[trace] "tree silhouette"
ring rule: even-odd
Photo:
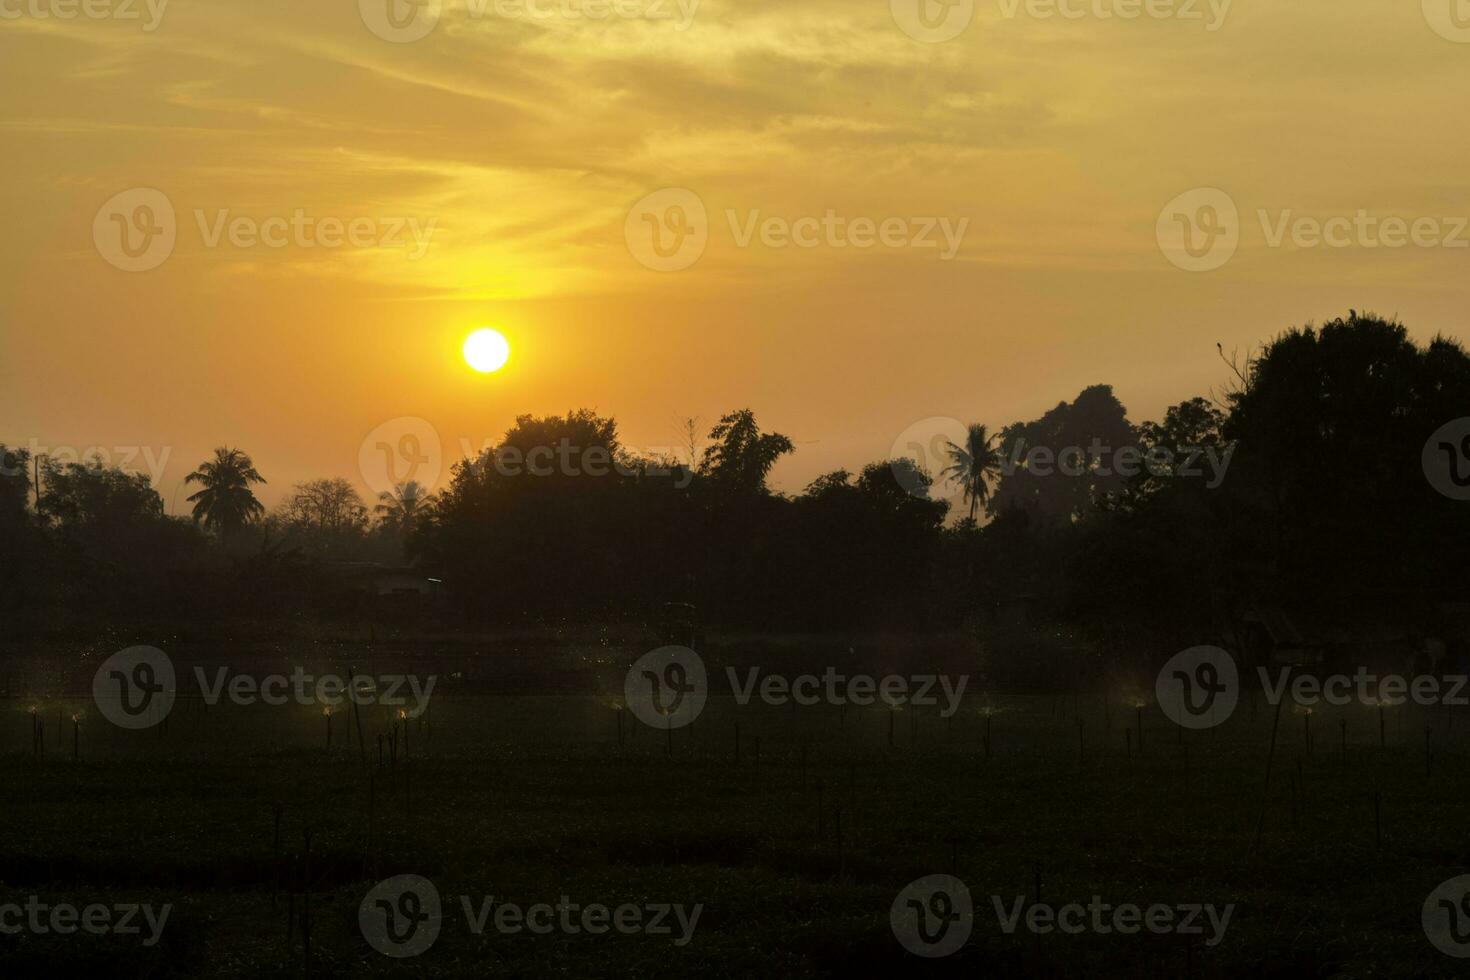
[[[978,506],[986,502],[990,495],[989,481],[1000,473],[1001,459],[1000,451],[984,424],[973,423],[968,426],[964,446],[949,441],[947,451],[950,463],[941,473],[953,477],[962,484],[964,498],[969,504],[969,521],[974,524]]]
[[[992,516],[1009,509],[1020,507],[1041,521],[1056,525],[1071,524],[1091,512],[1098,499],[1122,491],[1128,482],[1112,468],[1102,468],[1121,448],[1136,447],[1137,437],[1123,407],[1109,385],[1093,385],[1081,391],[1073,402],[1061,402],[1038,419],[1008,425],[999,434],[1000,452],[1006,459],[1020,463],[1003,473],[986,504]]]
[[[792,440],[779,433],[761,433],[752,410],[744,409],[723,415],[708,435],[714,444],[705,449],[700,469],[701,474],[710,477],[715,484],[730,490],[747,493],[766,493],[765,479],[778,457],[794,450]]]
[[[250,488],[252,484],[262,484],[266,482],[256,469],[249,455],[237,449],[218,447],[212,460],[207,460],[185,478],[185,483],[200,483],[203,488],[186,499],[194,503],[193,518],[207,529],[226,537],[232,535],[249,523],[263,515],[264,509]]]
[[[406,534],[412,533],[431,512],[434,504],[434,496],[419,482],[412,480],[396,484],[392,491],[384,491],[379,494],[379,502],[374,508],[382,527],[388,530]]]
[[[367,511],[356,489],[345,478],[338,477],[306,481],[295,485],[292,493],[279,509],[285,523],[310,533],[328,535],[357,533],[365,530],[367,523]]]

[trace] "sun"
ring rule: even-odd
[[[488,328],[481,328],[470,333],[464,342],[462,352],[466,363],[474,370],[481,373],[492,373],[504,366],[510,356],[510,347],[504,336],[496,330]]]

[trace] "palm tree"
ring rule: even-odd
[[[266,482],[256,469],[250,457],[242,451],[225,447],[215,448],[214,458],[203,463],[185,478],[186,483],[200,483],[204,487],[186,499],[194,504],[192,517],[206,528],[227,537],[264,514],[264,508],[250,489],[251,484]]]
[[[968,426],[964,446],[949,442],[947,449],[950,465],[943,470],[943,475],[954,477],[963,487],[963,497],[969,504],[969,521],[974,524],[978,506],[987,501],[990,495],[989,481],[1000,473],[1002,456],[985,424],[972,423]]]
[[[435,498],[417,481],[410,480],[396,485],[392,491],[384,491],[379,494],[380,503],[373,508],[380,517],[383,526],[405,532],[410,532],[431,512]]]

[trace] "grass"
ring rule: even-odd
[[[385,709],[365,710],[366,766],[349,715],[337,714],[329,752],[320,707],[177,703],[165,732],[115,730],[80,698],[13,698],[0,712],[0,901],[173,903],[160,943],[145,949],[135,936],[0,935],[0,975],[102,970],[113,976],[291,976],[304,972],[300,925],[287,929],[289,867],[311,832],[312,976],[836,976],[877,971],[972,976],[979,970],[1016,976],[1450,976],[1462,967],[1424,938],[1419,910],[1433,886],[1470,868],[1467,838],[1470,719],[1410,706],[1390,711],[1387,746],[1379,746],[1376,710],[1318,708],[1309,755],[1300,714],[1284,712],[1258,852],[1254,848],[1272,711],[1257,696],[1217,730],[1182,733],[1149,705],[1140,755],[1132,706],[1102,695],[1003,696],[970,690],[953,721],[930,708],[897,712],[889,745],[889,709],[744,705],[716,695],[694,725],[667,736],[626,717],[619,745],[614,680],[637,653],[602,650],[585,667],[597,693],[526,696],[477,692],[465,678],[442,677],[426,719],[409,721],[409,762],[377,765],[376,737],[392,720]],[[1033,898],[1038,877],[1044,902],[1236,903],[1227,934],[1216,947],[1175,935],[1004,934],[990,899]],[[669,936],[470,933],[458,899],[501,901],[704,905],[693,941],[679,948]],[[975,931],[962,952],[931,962],[907,954],[891,934],[888,907],[909,880],[939,872],[959,875],[975,897]],[[375,882],[394,874],[425,875],[445,899],[444,931],[424,956],[394,961],[372,950],[359,933],[357,906]],[[46,722],[46,758],[31,753],[30,705]],[[69,715],[84,711],[79,761],[72,761]],[[1424,727],[1431,726],[1434,760],[1426,773]],[[1339,718],[1349,721],[1346,755],[1339,744]],[[57,705],[68,720],[56,744]],[[985,758],[986,711],[994,742]]]

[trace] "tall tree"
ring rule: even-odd
[[[30,457],[27,449],[9,448],[0,442],[0,523],[17,524],[24,520],[28,507],[31,488],[29,465]]]
[[[969,505],[969,521],[973,524],[976,519],[977,508],[988,500],[990,495],[990,481],[1000,473],[1001,453],[984,424],[972,423],[967,428],[964,445],[949,442],[947,450],[950,463],[943,471],[943,475],[954,477],[962,486],[963,498]]]
[[[379,493],[379,502],[373,509],[384,528],[406,534],[413,532],[428,515],[433,507],[434,496],[416,481],[411,480],[396,485],[392,490]]]
[[[357,490],[343,477],[310,480],[296,484],[291,494],[281,506],[280,515],[285,525],[310,534],[325,535],[354,534],[365,529],[367,522],[367,510]]]
[[[47,520],[69,529],[125,526],[162,518],[164,512],[162,498],[152,487],[148,475],[126,472],[115,466],[105,466],[100,454],[82,463],[61,464],[48,458],[42,469],[46,490],[45,513]]]
[[[1038,419],[1010,424],[1000,434],[1000,452],[1007,463],[986,505],[992,516],[1013,508],[1022,508],[1043,524],[1071,524],[1089,513],[1100,498],[1122,491],[1128,482],[1110,465],[1121,449],[1136,449],[1137,437],[1123,407],[1109,385],[1093,385],[1081,391],[1073,402],[1062,402]]]
[[[700,471],[711,478],[715,484],[738,492],[765,493],[767,489],[765,482],[771,468],[779,457],[795,450],[792,441],[780,433],[761,433],[752,410],[742,409],[723,416],[710,432],[709,437],[714,444],[704,450]]]
[[[251,485],[266,482],[256,469],[249,455],[237,449],[221,447],[215,449],[214,458],[203,463],[185,478],[185,483],[199,483],[203,487],[186,499],[194,503],[193,514],[195,521],[223,536],[229,536],[263,515],[264,509],[251,490]]]

